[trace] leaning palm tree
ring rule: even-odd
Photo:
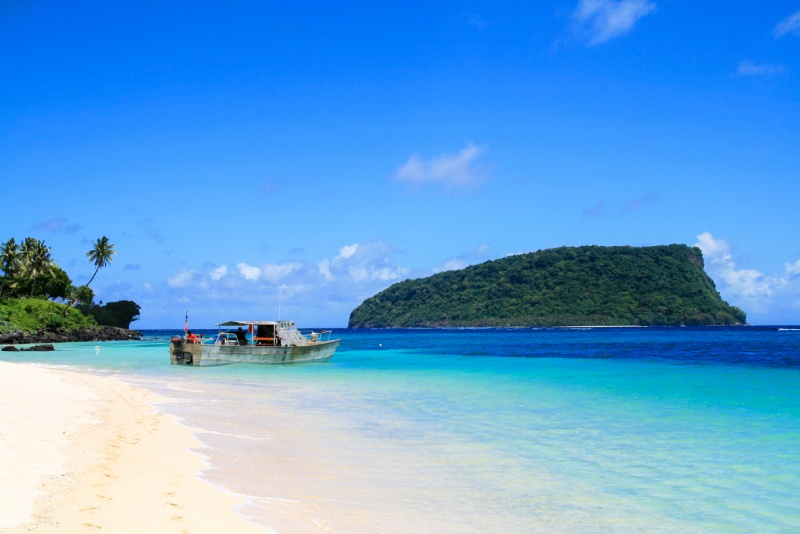
[[[89,281],[85,285],[87,288],[93,280],[100,268],[104,267],[113,261],[113,255],[117,253],[114,250],[114,245],[110,243],[107,237],[103,236],[94,243],[94,247],[86,255],[91,263],[93,263],[96,267],[95,272]]]
[[[0,298],[8,282],[13,280],[19,270],[21,257],[19,247],[14,238],[10,238],[7,242],[0,246],[0,268],[2,268],[4,275],[0,289]]]

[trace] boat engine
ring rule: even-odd
[[[192,353],[183,350],[184,340],[179,336],[172,336],[170,341],[171,341],[172,352],[175,357],[176,363],[190,365],[193,363],[193,358]]]

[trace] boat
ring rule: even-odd
[[[220,331],[214,336],[197,336],[188,331],[183,337],[175,336],[171,339],[170,348],[171,364],[176,365],[202,366],[238,363],[282,364],[327,360],[332,357],[340,342],[340,339],[331,339],[332,330],[300,332],[293,321],[228,321],[217,325]]]

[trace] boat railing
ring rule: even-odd
[[[235,332],[222,332],[215,336],[212,340],[212,344],[219,345],[226,345],[239,346],[239,340]]]
[[[326,342],[330,340],[332,334],[332,330],[324,330],[318,331],[313,330],[309,331],[305,331],[301,332],[309,343]]]

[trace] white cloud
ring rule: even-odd
[[[281,264],[268,264],[261,267],[261,278],[269,281],[276,282],[283,279],[293,272],[300,270],[303,266],[298,263],[285,263]]]
[[[184,287],[191,283],[195,277],[197,273],[194,271],[184,270],[168,278],[167,281],[168,286],[173,288]]]
[[[343,247],[340,250],[339,258],[348,258],[352,256],[358,250],[359,245],[357,243],[355,244]]]
[[[350,278],[355,282],[362,283],[368,280],[370,275],[369,271],[366,266],[360,265],[355,265],[350,267],[349,267],[347,271]]]
[[[326,258],[318,263],[314,272],[320,277],[323,283],[328,284],[335,282],[334,286],[354,292],[358,294],[370,287],[373,294],[385,288],[388,284],[399,281],[407,277],[409,270],[396,264],[392,259],[395,252],[392,248],[379,241],[344,246],[333,260]]]
[[[638,20],[656,9],[656,3],[645,0],[580,0],[572,17],[575,34],[581,38],[587,40],[589,45],[597,45],[624,34],[630,31]]]
[[[261,275],[261,269],[257,267],[249,265],[243,262],[239,262],[237,266],[240,275],[245,279],[251,281],[257,281]]]
[[[705,232],[697,236],[698,242],[694,245],[700,248],[703,253],[704,257],[707,261],[714,257],[718,258],[723,256],[729,259],[731,249],[730,245],[726,240],[722,239],[716,240],[710,232]]]
[[[333,281],[334,277],[330,269],[330,261],[325,257],[318,265],[318,271],[325,281],[328,282]]]
[[[756,298],[772,296],[774,292],[774,285],[781,284],[779,280],[766,276],[757,270],[749,269],[736,269],[736,265],[731,256],[731,246],[725,239],[716,240],[708,231],[697,236],[698,241],[695,245],[702,250],[706,263],[706,267],[712,276],[721,281],[724,288],[729,294],[740,297]]]
[[[228,271],[226,265],[224,265],[212,270],[209,274],[210,278],[215,281],[219,280],[226,275]]]
[[[426,160],[421,159],[417,154],[412,155],[407,162],[397,169],[393,177],[394,181],[406,183],[414,187],[429,184],[437,184],[448,190],[459,191],[468,191],[476,187],[488,178],[488,171],[476,165],[476,161],[486,152],[486,148],[469,143],[457,154],[442,154],[437,157]]]
[[[740,76],[752,76],[775,75],[786,72],[786,66],[764,63],[755,63],[744,59],[739,65],[737,69],[737,74]]]
[[[797,11],[779,23],[773,30],[773,35],[776,39],[784,36],[789,33],[796,35],[800,35],[800,11]]]
[[[446,271],[459,270],[469,266],[486,260],[491,249],[491,244],[487,243],[481,243],[474,250],[465,252],[454,258],[447,260],[441,267],[432,269],[434,273]]]
[[[482,256],[486,255],[490,252],[492,247],[491,244],[487,243],[483,243],[477,246],[475,250],[475,254]]]
[[[738,269],[732,255],[732,246],[725,239],[715,239],[708,231],[697,236],[698,241],[695,245],[703,250],[706,271],[715,283],[723,299],[745,311],[748,317],[748,322],[755,324],[796,324],[800,318],[800,259],[792,264],[786,263],[782,272],[774,275],[766,274],[754,269]]]
[[[768,297],[774,294],[773,285],[776,281],[753,269],[743,269],[737,270],[735,263],[729,262],[723,266],[721,272],[725,284],[733,295],[744,297]]]
[[[454,258],[445,262],[439,271],[445,271],[460,270],[470,265],[467,262],[460,258]]]

